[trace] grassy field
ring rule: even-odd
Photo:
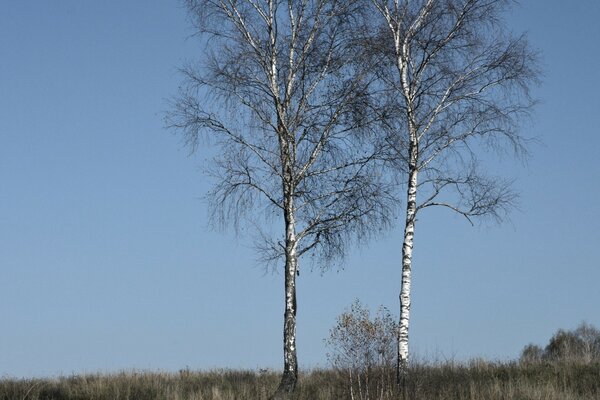
[[[412,366],[405,390],[399,390],[393,383],[394,372],[390,370],[368,371],[361,374],[360,383],[353,374],[352,379],[347,371],[317,370],[302,374],[297,392],[292,399],[305,400],[345,399],[476,400],[555,400],[600,399],[600,363],[585,364],[571,363],[537,363],[531,364],[474,362],[466,365],[449,363],[432,366]],[[275,372],[260,373],[249,371],[220,371],[198,372],[184,370],[177,373],[127,372],[109,375],[94,375],[63,377],[54,379],[16,379],[4,378],[0,380],[0,399],[5,400],[147,400],[151,399],[180,400],[186,399],[200,400],[267,399],[277,385],[279,377]]]

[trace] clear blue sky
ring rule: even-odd
[[[182,9],[175,0],[39,1],[2,1],[0,5],[0,376],[28,377],[128,369],[177,370],[184,367],[279,368],[282,363],[283,276],[263,272],[247,239],[208,230],[203,196],[209,186],[199,169],[207,155],[188,156],[177,137],[164,130],[161,115],[168,107],[165,99],[175,93],[180,79],[175,69],[187,60],[202,56]],[[600,212],[600,133],[598,125],[600,77],[600,2],[590,0],[572,1],[525,1],[509,18],[514,31],[529,31],[532,44],[543,52],[545,83],[535,94],[541,101],[533,126],[524,126],[527,136],[539,136],[544,144],[532,148],[533,156],[526,167],[507,158],[501,165],[521,193],[521,210],[512,214],[512,223],[474,227],[443,210],[423,213],[416,230],[411,334],[412,348],[419,357],[466,359],[479,356],[494,359],[513,359],[529,341],[543,345],[558,328],[573,328],[584,319],[600,328]],[[374,308],[381,303],[398,312],[400,233],[397,229],[369,247],[349,255],[344,271],[322,274],[304,269],[299,281],[298,351],[301,368],[326,364],[323,341],[336,316],[356,298]]]

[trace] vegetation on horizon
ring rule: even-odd
[[[600,398],[600,362],[590,363],[547,362],[528,364],[514,362],[506,363],[490,363],[478,361],[464,364],[451,362],[434,365],[410,365],[408,383],[402,393],[394,381],[395,369],[373,371],[371,388],[363,387],[361,392],[350,391],[346,371],[334,369],[310,371],[301,375],[297,389],[291,398],[299,400],[379,399],[448,400],[588,400]],[[108,375],[90,375],[63,377],[51,379],[0,379],[0,400],[161,400],[254,400],[267,399],[279,383],[279,372],[267,372],[220,370],[201,372],[183,370],[177,373],[127,372]],[[382,380],[390,383],[383,386],[376,386]]]
[[[331,352],[327,356],[331,365],[329,369],[308,371],[302,374],[296,389],[289,398],[299,400],[388,400],[395,399],[428,400],[588,400],[600,398],[600,330],[586,323],[571,331],[559,330],[550,340],[545,349],[532,345],[525,346],[520,360],[503,363],[474,360],[467,363],[450,362],[436,363],[410,363],[405,385],[397,386],[395,378],[395,341],[399,325],[384,307],[380,307],[373,318],[368,309],[357,300],[350,308],[339,316],[326,342]],[[128,372],[106,375],[97,374],[46,379],[0,379],[0,400],[150,400],[223,400],[268,399],[279,384],[279,372],[266,370],[257,371],[216,370],[198,373],[185,368],[177,373]]]

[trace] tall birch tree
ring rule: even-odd
[[[379,100],[374,109],[381,117],[381,128],[384,132],[393,172],[406,191],[405,220],[402,247],[400,303],[400,319],[397,361],[397,379],[400,384],[406,376],[409,353],[409,327],[411,300],[411,276],[415,227],[419,212],[431,207],[444,207],[463,216],[471,223],[478,217],[492,217],[500,220],[514,203],[515,197],[508,181],[486,175],[478,160],[478,153],[489,149],[504,150],[508,148],[518,155],[524,155],[526,142],[518,131],[519,122],[529,113],[533,104],[528,90],[538,79],[536,56],[528,44],[525,35],[513,36],[503,24],[502,16],[512,1],[506,0],[371,0],[379,20],[368,47],[371,56],[377,60],[375,69],[379,82]]]
[[[186,4],[198,33],[207,45],[201,63],[184,68],[185,81],[167,117],[167,125],[179,131],[192,150],[196,149],[202,138],[212,140],[219,150],[212,163],[212,174],[216,183],[210,195],[212,214],[215,219],[236,224],[250,220],[250,226],[263,226],[257,217],[263,215],[276,226],[259,232],[261,257],[269,261],[283,260],[284,282],[283,375],[274,398],[283,398],[295,389],[298,377],[296,338],[296,285],[301,257],[312,252],[325,266],[344,253],[346,244],[354,238],[365,238],[374,227],[383,226],[388,220],[387,193],[374,162],[377,150],[365,136],[370,121],[360,113],[366,108],[367,77],[355,62],[351,64],[354,22],[364,9],[355,0],[188,0]]]

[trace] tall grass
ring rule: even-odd
[[[411,367],[405,387],[400,390],[393,382],[394,370],[373,370],[367,382],[350,381],[347,370],[314,370],[302,375],[298,389],[292,398],[298,400],[378,399],[443,400],[587,400],[600,399],[600,363],[590,364],[564,363],[535,363],[531,364],[474,362],[469,364],[447,363],[435,365],[419,365]],[[151,399],[170,400],[222,400],[267,399],[277,386],[279,377],[275,372],[260,373],[251,371],[220,370],[205,372],[183,370],[177,373],[127,372],[109,375],[94,375],[74,376],[51,379],[16,379],[4,378],[0,380],[0,400],[147,400]]]

